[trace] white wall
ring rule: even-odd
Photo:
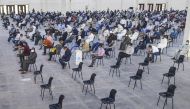
[[[119,9],[119,10],[123,9],[124,10],[129,8],[130,7],[137,7],[139,3],[146,3],[144,4],[153,3],[153,4],[160,3],[165,3],[169,6],[166,7],[169,9],[171,8],[176,9],[185,9],[188,0],[0,0],[0,5],[14,5],[23,4],[27,4],[29,5],[29,9],[30,11],[34,8],[35,10],[40,11],[41,9],[44,11],[59,11],[63,12],[71,10],[73,11],[74,9],[75,11],[82,10],[86,10],[86,7],[88,7],[88,10],[107,10],[108,8],[111,10]],[[147,7],[145,4],[145,9],[147,9]]]

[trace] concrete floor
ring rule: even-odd
[[[100,66],[91,68],[87,68],[91,61],[88,57],[84,60],[83,71],[83,77],[85,80],[90,78],[90,76],[93,72],[97,74],[95,81],[96,94],[89,93],[85,96],[82,92],[82,81],[80,77],[75,80],[71,79],[72,70],[67,67],[64,71],[58,63],[53,61],[47,62],[48,56],[42,56],[42,50],[38,50],[39,46],[35,46],[37,50],[38,55],[37,62],[38,70],[40,65],[40,64],[44,64],[43,74],[45,83],[47,82],[49,77],[53,76],[54,78],[52,83],[54,99],[52,100],[50,96],[48,91],[45,92],[45,96],[43,101],[41,100],[40,93],[40,87],[41,83],[40,78],[37,78],[37,84],[34,84],[33,77],[33,71],[23,75],[18,71],[20,69],[18,63],[19,59],[16,57],[16,53],[13,51],[12,44],[7,42],[8,35],[8,31],[3,29],[1,25],[0,30],[0,38],[1,36],[0,45],[0,109],[48,109],[48,105],[57,102],[60,94],[64,94],[65,98],[63,102],[63,109],[99,109],[100,105],[100,99],[109,95],[110,90],[114,87],[117,91],[116,98],[116,109],[162,109],[164,99],[161,99],[159,106],[156,105],[158,97],[158,93],[167,90],[167,78],[161,86],[162,74],[168,72],[169,68],[173,63],[171,59],[172,54],[173,55],[182,39],[179,40],[178,43],[168,49],[168,54],[162,54],[162,62],[151,63],[150,68],[150,74],[144,71],[142,82],[143,86],[143,90],[140,89],[140,84],[141,83],[137,82],[137,87],[133,90],[134,81],[131,82],[131,86],[128,88],[129,77],[135,74],[138,68],[138,63],[144,61],[144,56],[132,56],[132,64],[128,63],[126,64],[122,63],[121,68],[121,77],[113,77],[109,76],[109,66],[115,64],[116,60],[115,58],[104,58],[104,66]],[[174,109],[189,109],[190,105],[190,71],[189,62],[185,59],[185,72],[180,68],[176,75],[176,83],[177,87],[174,99]],[[71,61],[71,68],[76,67],[74,60],[76,55],[73,53]],[[172,109],[171,100],[169,100],[166,109]],[[28,40],[30,47],[34,46],[34,44]],[[170,82],[173,83],[173,80]]]

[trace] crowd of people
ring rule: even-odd
[[[32,49],[27,43],[28,39],[34,42],[34,45],[39,45],[39,49],[43,49],[43,55],[49,55],[49,59],[46,61],[52,61],[56,57],[60,58],[58,60],[63,69],[65,69],[72,56],[73,52],[76,50],[81,50],[83,55],[81,59],[86,59],[84,56],[90,54],[91,60],[92,60],[88,67],[94,67],[96,60],[100,58],[111,58],[112,53],[117,54],[116,61],[112,63],[119,66],[124,58],[128,58],[133,55],[133,56],[137,56],[143,52],[146,54],[145,59],[148,59],[148,62],[154,63],[156,60],[156,56],[161,54],[164,50],[170,47],[170,43],[174,43],[182,36],[184,31],[187,13],[186,10],[179,11],[177,10],[153,11],[152,12],[148,11],[136,11],[131,10],[125,11],[118,11],[120,10],[110,11],[90,11],[68,12],[65,15],[59,12],[36,12],[34,11],[27,14],[22,13],[20,14],[15,14],[13,13],[9,16],[4,15],[0,18],[2,18],[4,27],[9,30],[9,35],[8,42],[13,42],[15,51],[18,51],[18,57],[20,58],[21,68],[19,71],[22,71],[23,74],[27,72],[29,65],[36,62],[37,54],[34,47]],[[181,46],[174,55],[171,59],[178,60],[181,55],[186,55],[189,50],[189,42],[187,39],[186,43]],[[24,31],[26,33],[21,33],[20,31]],[[47,54],[47,49],[50,51]],[[62,50],[64,52],[62,55]],[[44,33],[41,31],[42,29]]]

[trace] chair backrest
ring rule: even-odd
[[[41,63],[40,69],[40,73],[42,73],[42,70],[44,65],[42,64]]]
[[[136,75],[137,76],[141,78],[142,78],[143,70],[142,69],[138,69]]]
[[[81,71],[82,70],[83,62],[80,62],[78,67]]]
[[[174,66],[170,67],[169,72],[167,73],[171,73],[175,75],[176,69],[176,67],[172,67]]]
[[[48,83],[49,86],[51,86],[53,78],[54,77],[50,77]]]
[[[66,97],[64,95],[60,95],[59,98],[58,104],[62,109],[62,105],[63,99]]]
[[[117,92],[116,89],[112,89],[110,92],[109,98],[113,99],[114,102],[115,100],[115,96]]]
[[[144,63],[149,63],[149,58],[147,57],[144,59]]]
[[[91,83],[95,83],[94,82],[96,75],[94,72],[93,74],[92,74],[90,79]]]
[[[185,56],[184,55],[180,55],[178,61],[180,63],[184,62],[184,58]]]
[[[159,52],[159,55],[161,55],[161,50],[162,52],[161,48],[158,48]]]
[[[172,84],[170,85],[169,86],[167,90],[167,92],[173,95],[174,95],[174,94],[176,87],[176,86]]]

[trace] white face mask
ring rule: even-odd
[[[34,52],[34,50],[31,50],[31,52]]]

